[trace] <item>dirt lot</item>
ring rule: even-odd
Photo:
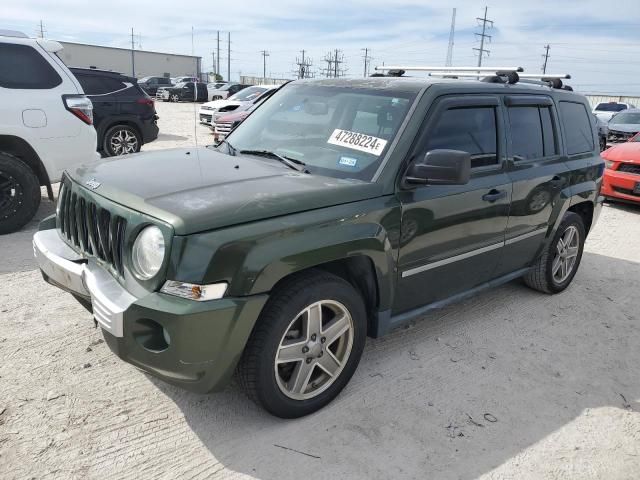
[[[0,238],[0,478],[157,479],[257,478],[270,480],[331,478],[502,479],[637,479],[640,474],[640,297],[640,208],[609,205],[589,238],[580,269],[570,289],[557,296],[536,293],[516,282],[432,314],[416,324],[378,340],[369,340],[362,361],[350,384],[334,403],[312,416],[289,422],[270,417],[246,399],[236,384],[219,394],[195,395],[164,384],[118,360],[105,346],[89,315],[72,297],[44,283],[35,269],[30,242],[36,221],[21,232]],[[193,143],[192,105],[159,104],[162,137],[144,150]],[[196,126],[200,143],[211,140],[206,127]],[[53,211],[52,205],[44,201],[39,219]]]

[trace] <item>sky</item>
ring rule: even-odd
[[[288,0],[231,0],[217,1],[191,0],[187,2],[161,0],[147,1],[39,0],[1,1],[3,5],[0,28],[19,30],[34,36],[39,32],[39,21],[44,23],[45,37],[58,40],[130,48],[132,27],[135,33],[135,44],[138,49],[202,56],[203,70],[210,71],[217,30],[221,32],[221,73],[227,77],[227,32],[231,32],[231,79],[237,81],[239,74],[262,76],[263,64],[262,50],[268,51],[266,75],[279,78],[294,78],[295,62],[304,48],[307,59],[312,58],[316,76],[323,76],[324,59],[329,51],[340,49],[344,55],[345,76],[364,76],[364,48],[370,51],[372,66],[387,64],[440,66],[445,64],[453,9],[457,10],[453,57],[453,66],[477,65],[479,21],[475,17],[483,17],[485,4],[494,27],[487,30],[492,40],[484,46],[491,52],[482,60],[485,66],[523,66],[527,73],[540,73],[546,45],[550,45],[547,73],[570,73],[573,79],[567,83],[585,93],[640,95],[640,63],[637,56],[640,43],[640,0],[592,1],[556,0],[475,2],[471,0],[446,2],[427,0],[374,0],[303,2]]]

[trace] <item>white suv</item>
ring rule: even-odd
[[[0,234],[10,233],[19,229],[31,220],[37,211],[41,199],[40,186],[46,186],[49,198],[53,201],[53,192],[51,184],[59,181],[64,170],[78,164],[92,162],[99,159],[96,149],[96,134],[93,124],[92,102],[84,96],[81,86],[55,53],[63,49],[60,43],[48,40],[30,38],[19,32],[0,30],[0,133]]]

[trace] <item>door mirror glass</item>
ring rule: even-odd
[[[470,173],[471,157],[469,153],[464,151],[444,149],[439,149],[428,151],[424,158],[413,163],[409,166],[405,179],[406,184],[460,185],[469,183]]]

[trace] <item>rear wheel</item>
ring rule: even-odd
[[[28,223],[36,214],[41,200],[40,183],[34,172],[23,162],[19,158],[7,153],[0,152],[0,234],[10,233],[18,230]]]
[[[550,244],[538,259],[529,272],[525,275],[524,280],[529,287],[547,293],[559,293],[568,287],[576,273],[580,263],[583,251],[586,234],[582,218],[574,212],[568,212],[565,216]]]
[[[114,156],[130,154],[139,152],[142,144],[140,136],[136,129],[126,125],[117,125],[108,129],[105,135],[103,143],[103,150],[107,156]]]
[[[171,94],[170,97],[169,96],[171,102],[179,102],[180,98],[179,95],[175,94]]]
[[[274,415],[284,418],[295,418],[309,414],[321,408],[333,400],[349,381],[359,362],[364,346],[366,334],[366,314],[362,299],[352,285],[340,278],[324,272],[314,272],[294,277],[275,292],[265,307],[246,347],[238,371],[240,381],[251,398]]]

